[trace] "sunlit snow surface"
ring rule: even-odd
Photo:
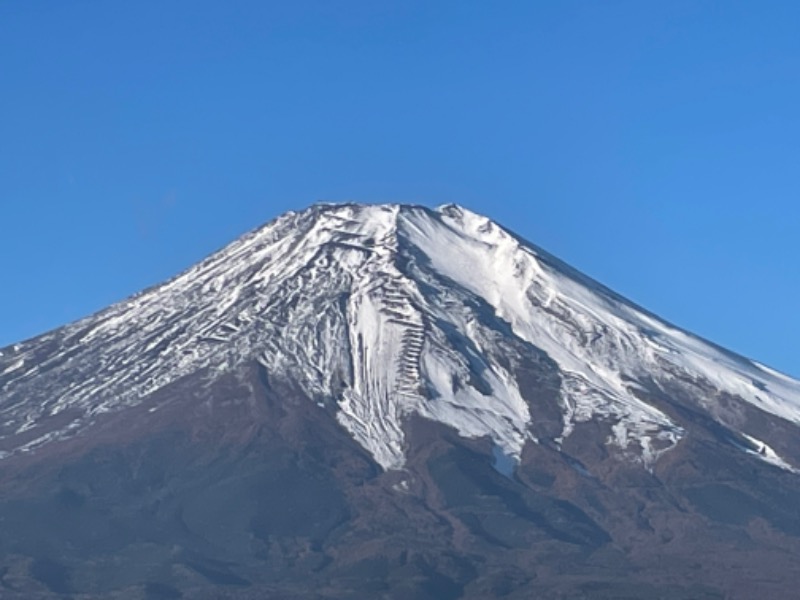
[[[449,425],[465,437],[491,437],[498,456],[516,462],[526,442],[536,443],[530,427],[536,419],[516,382],[513,357],[498,346],[498,337],[511,336],[518,345],[535,346],[557,363],[561,373],[562,441],[571,434],[576,423],[600,417],[612,424],[610,442],[649,465],[685,435],[663,412],[636,398],[636,382],[700,381],[794,423],[800,423],[800,382],[719,349],[655,318],[483,217],[453,205],[434,210],[407,206],[320,205],[299,213],[290,213],[247,235],[176,278],[95,315],[0,353],[0,440],[25,439],[4,453],[29,451],[48,442],[77,434],[99,414],[147,402],[150,394],[190,373],[201,372],[208,380],[247,361],[258,360],[272,376],[295,382],[322,410],[335,410],[338,421],[386,469],[401,468],[405,458],[404,420],[413,413]],[[762,450],[753,454],[783,468],[792,468],[767,445],[742,433]],[[453,330],[465,339],[454,344]],[[479,371],[481,385],[471,383]]]

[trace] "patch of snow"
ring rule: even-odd
[[[780,468],[796,473],[800,471],[787,462],[774,451],[769,445],[762,441],[746,434],[742,434],[757,450],[745,450],[750,454],[756,456],[762,460]]]
[[[7,366],[0,371],[0,374],[4,375],[20,369],[24,366],[25,362],[23,358],[20,358]]]

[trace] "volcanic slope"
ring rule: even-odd
[[[748,598],[757,593],[791,598],[800,570],[790,558],[800,551],[800,383],[670,325],[487,219],[458,206],[320,205],[285,215],[243,237],[172,280],[70,325],[0,351],[0,518],[9,525],[0,544],[3,597],[238,598],[258,597],[387,598],[587,597]]]

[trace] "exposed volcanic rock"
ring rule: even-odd
[[[235,242],[179,276],[93,316],[1,351],[0,371],[0,597],[5,598],[528,598],[794,598],[800,579],[800,383],[671,326],[490,221],[459,207],[322,205],[283,216]]]

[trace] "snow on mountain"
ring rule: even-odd
[[[517,374],[532,357],[557,366],[562,427],[551,443],[561,444],[579,423],[598,418],[611,424],[609,443],[648,466],[683,439],[685,430],[639,392],[647,386],[701,389],[699,408],[717,417],[722,396],[731,396],[787,421],[800,424],[800,383],[667,324],[481,216],[453,204],[433,210],[415,206],[318,205],[298,213],[289,213],[245,236],[170,281],[68,326],[1,351],[0,365],[0,457],[33,450],[50,442],[79,434],[102,414],[141,404],[160,410],[151,394],[191,373],[203,373],[208,382],[245,361],[258,360],[271,376],[292,382],[323,410],[335,411],[339,423],[386,469],[402,468],[407,445],[403,423],[412,413],[451,426],[465,437],[490,437],[500,456],[516,462],[525,444],[541,442],[533,432],[537,417]],[[749,432],[741,422],[742,449],[786,470],[794,467]]]

